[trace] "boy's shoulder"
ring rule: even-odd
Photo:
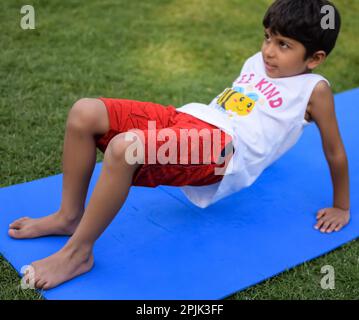
[[[312,120],[316,121],[319,116],[325,114],[324,109],[330,109],[331,105],[334,105],[334,99],[332,90],[329,84],[324,80],[320,80],[316,85],[313,90],[308,104],[307,110]]]
[[[324,80],[320,80],[316,85],[313,90],[309,101],[309,104],[318,104],[324,98],[328,98],[333,96],[333,93],[329,84]]]

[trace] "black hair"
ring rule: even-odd
[[[334,47],[338,36],[341,24],[341,20],[340,15],[337,9],[330,1],[324,0],[276,0],[268,9],[263,19],[263,26],[270,29],[270,32],[274,34],[281,34],[282,36],[291,38],[303,44],[306,49],[304,60],[313,55],[316,51],[321,50],[325,51],[328,56]],[[321,23],[325,13],[321,13],[321,8],[326,5],[334,7],[334,29],[323,29]]]

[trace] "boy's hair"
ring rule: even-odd
[[[325,51],[328,56],[334,47],[338,36],[341,24],[341,20],[340,15],[336,7],[330,2],[326,0],[276,0],[268,9],[263,19],[263,26],[270,29],[272,33],[277,34],[279,33],[283,36],[291,38],[303,44],[306,49],[304,60],[313,55],[316,51],[321,50]],[[325,14],[321,13],[321,8],[326,5],[334,7],[335,29],[322,29],[321,22]]]

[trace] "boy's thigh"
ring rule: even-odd
[[[165,164],[167,165],[155,164],[151,164],[149,165],[143,165],[138,168],[133,176],[132,185],[137,186],[156,187],[160,185],[179,186],[184,186],[188,185],[195,186],[200,186],[212,184],[220,181],[223,177],[223,175],[215,175],[215,167],[219,165],[211,164],[201,164],[193,165],[189,164],[183,165]]]
[[[151,138],[149,132],[145,130],[141,140],[146,142],[143,147],[144,157],[144,163],[134,173],[132,184],[136,186],[143,186],[154,187],[161,185],[181,186],[190,185],[196,186],[207,185],[220,181],[223,177],[225,170],[223,170],[228,164],[233,153],[227,152],[225,155],[220,152],[226,148],[230,137],[224,132],[220,130],[220,145],[215,149],[211,147],[208,151],[203,148],[205,141],[214,139],[212,134],[199,138],[194,144],[192,139],[188,139],[184,145],[186,147],[181,149],[181,134],[178,128],[172,128],[172,134],[170,134],[166,127],[166,133],[173,139],[162,139],[158,139],[161,135],[161,129],[151,133],[154,134]],[[157,135],[156,141],[154,135]],[[220,157],[223,157],[220,163]],[[194,152],[197,155],[193,156]]]
[[[133,128],[137,128],[144,129],[148,128],[148,121],[156,121],[156,128],[164,128],[172,125],[171,120],[176,114],[177,112],[175,107],[170,105],[166,106],[156,103],[125,99],[103,98],[101,96],[100,100],[105,104],[111,120],[112,119],[111,128],[121,132],[126,132]]]
[[[102,135],[98,135],[96,138],[96,144],[99,149],[104,152],[110,140],[116,135],[120,133],[129,131],[132,129],[148,130],[149,126],[158,129],[164,128],[172,125],[177,112],[175,107],[171,106],[166,106],[150,102],[145,102],[125,99],[101,98],[100,99],[104,104],[106,108],[110,124],[109,131]]]

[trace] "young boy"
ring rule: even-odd
[[[234,82],[232,88],[227,88],[208,105],[200,104],[189,104],[180,108],[136,101],[115,99],[81,99],[70,109],[66,128],[63,157],[63,188],[61,208],[52,215],[39,219],[22,218],[10,224],[9,235],[14,238],[31,238],[53,234],[72,235],[66,245],[54,255],[32,263],[37,288],[49,289],[90,270],[94,262],[92,251],[93,245],[121,208],[132,184],[154,187],[161,184],[181,186],[189,199],[200,207],[204,207],[254,182],[262,171],[292,147],[300,137],[304,126],[314,121],[321,132],[324,152],[330,168],[334,190],[334,207],[319,210],[315,227],[322,232],[338,231],[349,222],[349,184],[347,159],[336,120],[332,93],[326,79],[311,72],[324,61],[334,47],[340,28],[340,15],[335,8],[335,29],[323,29],[321,7],[331,4],[326,0],[276,0],[268,10],[264,18],[265,36],[261,50],[245,62],[241,74]],[[191,128],[196,130],[208,129],[209,134],[199,140],[201,146],[208,140],[214,139],[215,130],[220,130],[220,147],[210,155],[200,154],[198,163],[183,164],[182,160],[191,156],[182,154],[174,157],[177,162],[168,164],[149,162],[150,145],[148,121],[156,121],[155,133],[164,128],[171,129],[175,137],[180,138],[180,129]],[[146,152],[137,154],[145,163],[131,163],[126,160],[126,151],[133,142],[126,139],[125,133],[134,128]],[[96,161],[96,146],[105,153],[102,170],[86,210],[84,206],[89,182]],[[217,161],[232,142],[233,146],[232,152],[224,154],[231,165],[219,166]],[[158,139],[153,147],[159,152],[165,141]],[[215,174],[217,168],[225,168],[225,174]]]

